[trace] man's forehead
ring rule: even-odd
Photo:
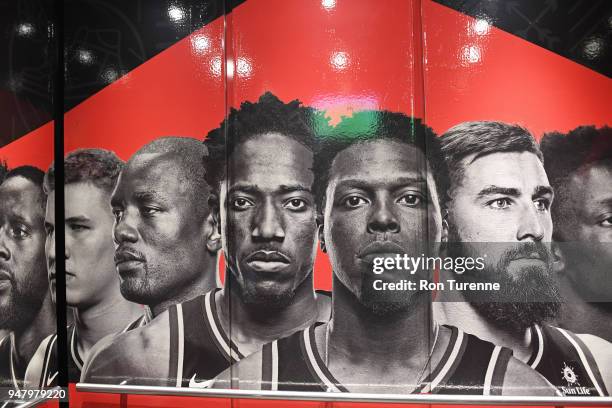
[[[354,144],[343,150],[336,155],[330,169],[330,180],[337,184],[345,181],[358,179],[375,183],[404,179],[414,181],[418,180],[426,182],[428,171],[427,161],[424,154],[415,146],[403,143],[387,140],[378,140]]]
[[[498,152],[479,157],[475,157],[475,155],[468,156],[461,161],[464,168],[461,185],[468,187],[479,188],[489,185],[495,185],[505,187],[526,187],[534,185],[549,185],[548,180],[542,163],[535,154],[528,152]]]
[[[175,153],[170,152],[168,153],[152,153],[140,154],[136,157],[132,158],[121,173],[119,181],[120,184],[144,182],[154,184],[157,182],[166,182],[170,180],[176,181],[179,178],[184,178],[185,168],[184,159]]]
[[[2,197],[1,201],[10,200],[31,200],[34,196],[38,200],[43,194],[41,188],[35,185],[32,181],[20,176],[15,176],[4,181],[0,187],[0,197]]]

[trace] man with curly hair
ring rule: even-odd
[[[559,318],[559,325],[578,333],[590,333],[612,342],[612,325],[599,323],[612,321],[612,127],[581,126],[565,134],[554,132],[545,134],[541,142],[545,168],[556,195],[552,208],[552,215],[554,228],[553,237],[561,253],[564,266],[560,274],[560,288],[564,301]]]
[[[210,203],[214,216],[216,236],[209,236],[209,243],[222,241],[226,264],[224,287],[173,306],[142,329],[127,333],[93,357],[84,375],[85,382],[106,382],[204,388],[210,385],[215,376],[243,357],[258,350],[263,344],[309,326],[316,321],[329,318],[330,298],[313,291],[313,267],[316,250],[316,219],[313,181],[314,128],[320,122],[325,125],[322,115],[296,101],[284,103],[270,93],[266,93],[255,103],[243,102],[239,110],[233,109],[220,127],[211,131],[204,142],[209,154],[205,161],[205,177],[212,189]]]

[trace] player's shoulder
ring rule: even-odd
[[[84,367],[81,380],[85,382],[93,382],[116,383],[118,379],[126,379],[126,377],[163,378],[167,375],[168,359],[161,356],[168,356],[169,350],[169,344],[168,311],[162,313],[146,325],[123,333],[109,335],[102,339],[91,351],[88,359]]]
[[[588,349],[591,354],[600,373],[604,383],[609,392],[612,388],[612,343],[600,337],[590,334],[575,334],[584,344]]]
[[[214,381],[212,388],[223,389],[261,390],[262,374],[262,364],[263,352],[260,350],[235,363],[217,376]]]
[[[503,384],[502,395],[527,396],[559,396],[557,390],[543,376],[526,364],[514,357],[510,357],[504,377]]]

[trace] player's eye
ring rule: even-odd
[[[533,202],[537,210],[543,212],[548,211],[548,210],[550,206],[550,201],[546,199],[539,199]]]
[[[160,212],[160,209],[155,207],[152,207],[146,206],[142,208],[141,211],[145,216],[150,216]]]
[[[70,229],[76,232],[78,232],[89,229],[89,227],[84,225],[78,224],[71,224],[70,227]]]
[[[307,204],[308,203],[304,200],[299,198],[294,198],[287,200],[284,204],[284,208],[286,208],[292,211],[299,211],[304,210]]]
[[[236,210],[240,211],[245,210],[254,206],[253,202],[243,197],[239,197],[234,199],[231,201],[231,207]]]
[[[612,227],[612,216],[609,216],[609,217],[599,222],[599,226],[600,225],[603,227],[609,228]]]
[[[25,237],[29,236],[29,231],[23,226],[18,225],[11,228],[11,233],[13,237],[20,239],[27,238]]]
[[[509,207],[511,203],[509,199],[507,198],[500,198],[491,201],[487,203],[488,206],[494,209],[505,209]]]
[[[353,209],[353,208],[357,208],[362,207],[368,204],[368,200],[360,196],[356,195],[350,195],[344,199],[342,203],[345,207]]]
[[[411,207],[415,207],[422,203],[422,197],[416,194],[405,194],[397,200],[397,203],[404,206]]]

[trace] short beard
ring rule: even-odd
[[[29,282],[27,288],[19,288],[14,280],[10,280],[12,287],[11,294],[6,305],[0,308],[0,329],[13,331],[17,331],[31,324],[42,306],[48,286],[46,284],[46,279],[41,283]]]
[[[406,291],[402,290],[392,291],[387,290],[383,291],[376,291],[373,286],[375,280],[381,279],[382,275],[375,275],[371,273],[362,274],[362,283],[360,292],[358,295],[358,299],[362,306],[372,314],[378,317],[391,317],[397,315],[402,315],[413,308],[415,303],[415,299],[418,294],[413,291]],[[402,277],[413,281],[412,276]],[[394,280],[399,282],[399,278]]]
[[[241,300],[243,304],[247,305],[253,308],[265,311],[277,312],[286,308],[292,303],[295,297],[297,288],[285,290],[281,292],[269,290],[264,290],[257,288],[256,284],[247,280],[240,282],[232,276],[232,272],[227,269],[226,277],[230,277],[229,288],[230,291],[235,291]]]
[[[531,242],[518,244],[513,248],[507,250],[496,265],[485,267],[482,271],[477,270],[467,271],[463,274],[455,275],[457,281],[468,283],[488,282],[499,283],[500,290],[479,292],[466,290],[463,294],[465,298],[481,316],[494,326],[503,330],[509,330],[518,334],[523,333],[528,328],[535,324],[541,324],[551,320],[558,316],[561,305],[561,298],[558,283],[554,278],[552,268],[552,255],[549,250],[544,244]],[[516,278],[512,276],[507,271],[510,261],[519,255],[529,253],[537,251],[545,263],[546,267],[528,266],[522,269]],[[453,256],[473,256],[464,243],[456,242],[450,245],[454,246]]]

